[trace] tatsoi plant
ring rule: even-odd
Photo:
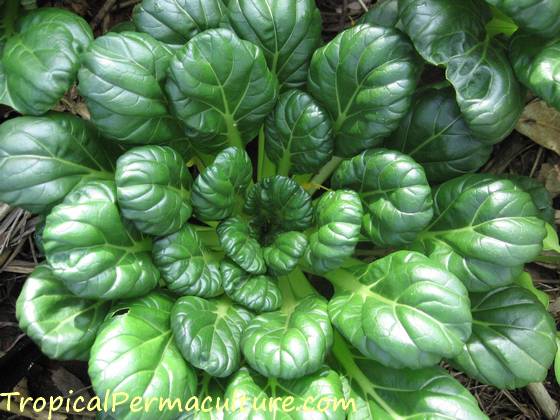
[[[321,16],[313,0],[208,0],[144,1],[135,8],[132,24],[94,39],[84,20],[65,10],[46,8],[23,14],[15,26],[3,25],[0,100],[22,114],[0,125],[0,200],[44,216],[44,226],[36,237],[45,259],[27,279],[16,305],[20,327],[52,359],[87,361],[95,393],[126,392],[132,397],[182,399],[182,406],[158,413],[156,404],[141,414],[119,405],[113,418],[292,418],[296,419],[485,418],[473,396],[440,365],[445,363],[484,383],[508,390],[544,380],[557,352],[556,326],[524,267],[545,249],[558,249],[550,197],[542,186],[530,178],[475,174],[489,159],[493,146],[511,133],[524,106],[524,85],[555,107],[560,107],[559,63],[560,9],[556,1],[526,1],[521,9],[515,1],[447,0],[388,0],[380,2],[356,24],[324,45],[321,35]],[[245,406],[207,413],[181,412],[190,397],[242,400]],[[92,120],[50,110],[75,82]],[[511,18],[510,26],[519,28],[508,46],[486,30],[497,11]],[[296,408],[307,402],[311,411],[281,412],[281,406],[260,409],[259,399],[292,396]],[[422,70],[440,66],[443,80],[429,86],[421,81]],[[350,399],[351,404],[324,406],[324,400]],[[17,14],[20,8],[8,1],[0,5]]]

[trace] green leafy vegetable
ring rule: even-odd
[[[280,97],[275,109],[267,118],[265,127],[266,139],[266,154],[277,166],[279,175],[314,173],[327,163],[332,156],[333,150],[333,140],[332,123],[328,114],[311,96],[304,92],[297,90],[289,90]]]
[[[418,233],[424,229],[431,220],[433,215],[431,190],[422,167],[407,155],[384,149],[372,149],[364,152],[350,160],[343,162],[333,176],[331,182],[334,189],[350,189],[358,192],[365,209],[365,214],[363,220],[363,229],[375,244],[379,246],[399,246],[413,241]]]
[[[277,75],[281,87],[285,88],[302,87],[306,82],[309,63],[314,52],[322,44],[321,31],[322,22],[320,13],[314,0],[295,0],[288,2],[277,0],[231,0],[228,5],[228,22],[236,33],[242,38],[261,47],[271,71]]]
[[[560,3],[554,0],[527,0],[523,1],[515,0],[486,0],[487,3],[495,7],[506,15],[510,16],[517,25],[522,28],[537,35],[545,37],[551,37],[560,35]]]
[[[213,152],[228,146],[233,146],[241,148],[255,137],[266,116],[273,108],[277,98],[278,82],[275,76],[269,71],[262,51],[252,43],[242,40],[234,33],[227,29],[212,29],[196,36],[177,52],[171,62],[166,87],[173,111],[189,130],[197,150],[204,152]]]
[[[411,109],[398,128],[385,142],[387,148],[400,151],[408,155],[422,166],[429,181],[435,183],[443,182],[469,172],[474,172],[483,166],[489,159],[492,151],[492,147],[474,136],[468,126],[455,100],[455,96],[451,89],[429,89],[416,96]]]
[[[530,195],[522,191],[511,181],[484,174],[476,174],[463,176],[447,182],[434,191],[434,219],[428,228],[419,235],[415,248],[442,264],[464,282],[469,291],[481,292],[512,283],[521,273],[523,264],[531,261],[539,255],[546,232],[544,225]]]
[[[263,256],[269,271],[275,275],[284,275],[288,274],[295,269],[300,260],[305,254],[308,244],[307,238],[304,233],[292,231],[279,234],[271,245],[263,249]]]
[[[67,290],[62,283],[53,274],[52,270],[46,265],[39,265],[27,279],[17,301],[16,314],[21,329],[40,347],[42,352],[52,359],[67,360],[87,360],[98,330],[110,308],[110,303],[88,300],[77,297]]]
[[[305,259],[315,272],[324,273],[337,268],[341,266],[345,259],[352,255],[358,242],[362,222],[363,210],[359,196],[356,192],[348,190],[330,191],[322,196],[315,209],[316,231],[309,236],[309,245]]]
[[[335,146],[335,156],[350,157],[366,149],[378,145],[381,140],[397,128],[400,120],[408,111],[420,71],[420,67],[409,41],[398,30],[367,25],[358,25],[343,32],[327,45],[316,51],[313,57],[309,73],[308,86],[309,92],[326,108],[334,122]]]
[[[115,33],[111,32],[95,40],[83,56],[83,65],[79,73],[79,90],[81,95],[85,97],[93,122],[106,137],[123,142],[137,144],[165,143],[185,136],[177,121],[170,115],[168,102],[165,96],[163,87],[172,54],[166,47],[148,35],[140,33],[130,32]]]
[[[107,300],[143,296],[157,285],[160,274],[150,259],[151,240],[142,236],[124,224],[119,214],[116,202],[116,189],[114,183],[109,181],[90,181],[80,185],[69,194],[47,217],[43,237],[46,256],[55,276],[60,279],[71,292],[80,297]]]
[[[170,315],[173,305],[173,298],[162,292],[156,291],[142,298],[131,301],[124,301],[114,306],[102,327],[92,348],[88,371],[95,391],[99,395],[103,395],[107,392],[112,393],[124,392],[131,396],[141,396],[145,398],[168,398],[172,401],[177,398],[185,401],[196,393],[197,379],[193,369],[183,358],[175,344],[170,326]],[[161,419],[172,419],[178,416],[177,408],[163,411],[158,411],[158,404],[152,404],[144,416],[156,416]],[[138,418],[138,412],[134,413],[130,411],[130,403],[115,407],[116,411],[111,414],[120,419],[131,419]]]
[[[276,311],[282,305],[283,299],[282,294],[275,279],[269,276],[263,275],[252,275],[246,272],[238,266],[227,260],[221,262],[220,270],[223,277],[223,287],[226,294],[235,302],[243,306],[256,313]]]
[[[153,260],[158,269],[167,288],[178,295],[191,295],[203,297],[212,297],[222,293],[222,277],[220,269],[218,256],[210,252],[202,243],[196,231],[194,226],[186,224],[179,231],[168,236],[160,238],[154,242],[152,253]]]
[[[459,279],[428,258],[418,253],[399,251],[368,265],[362,264],[358,266],[327,273],[326,277],[335,285],[335,294],[329,303],[329,315],[334,325],[362,354],[387,366],[398,368],[406,367],[415,369],[437,364],[442,358],[456,356],[471,333],[471,316],[467,291]]]
[[[91,179],[113,179],[113,162],[107,155],[96,131],[89,123],[68,114],[51,113],[43,117],[18,117],[4,122],[0,127],[0,201],[37,213],[44,213],[61,201],[79,182]]]
[[[156,236],[164,236],[179,230],[191,216],[190,193],[192,178],[181,156],[171,148],[159,146],[145,146],[131,149],[120,157],[117,162],[116,174],[117,196],[122,215],[133,222],[136,227],[142,232]]]
[[[460,354],[453,359],[453,363],[470,376],[484,383],[490,384],[502,389],[511,389],[525,386],[530,383],[544,380],[553,361],[556,348],[556,331],[553,319],[532,293],[519,287],[510,287],[493,290],[487,293],[471,294],[473,317],[473,332]]]
[[[144,0],[134,8],[133,18],[136,26],[141,32],[146,32],[162,42],[178,47],[182,46],[195,35],[208,29],[219,27],[221,21],[225,13],[226,8],[222,0]]]
[[[196,367],[205,371],[215,377],[226,377],[239,369],[240,363],[240,346],[241,336],[245,328],[252,317],[252,313],[241,307],[232,305],[230,301],[225,299],[215,300],[206,300],[198,297],[189,296],[180,298],[176,301],[171,312],[171,325],[177,346],[187,361]]]

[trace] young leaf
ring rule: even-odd
[[[258,372],[267,377],[286,379],[296,379],[317,372],[323,364],[333,340],[333,333],[327,312],[327,302],[322,298],[311,295],[302,299],[291,301],[287,295],[282,309],[275,312],[264,313],[252,319],[243,334],[241,346],[245,358],[248,364]]]
[[[51,113],[43,117],[19,117],[6,121],[0,127],[0,201],[23,208],[33,213],[44,213],[57,204],[81,181],[92,179],[113,179],[113,162],[106,154],[97,132],[90,124],[81,119],[68,114]]]
[[[281,88],[302,87],[306,81],[309,63],[314,52],[322,43],[321,33],[322,23],[320,12],[316,5],[314,0],[294,0],[287,2],[280,0],[233,0],[228,3],[228,22],[236,33],[242,38],[261,47],[271,71],[277,75]]]
[[[463,54],[459,54],[450,58],[447,64],[446,77],[455,89],[457,102],[465,120],[475,136],[481,140],[491,144],[499,143],[512,132],[523,111],[524,105],[524,95],[511,67],[510,63],[505,53],[500,46],[488,40],[470,49]]]
[[[20,32],[11,37],[5,45],[2,56],[3,71],[5,79],[0,97],[3,103],[12,107],[22,114],[41,115],[50,110],[73,84],[80,66],[80,55],[83,50],[93,39],[93,34],[88,24],[80,17],[66,10],[57,8],[37,12],[24,20]]]
[[[253,171],[251,160],[247,153],[242,149],[233,147],[224,150],[217,155],[213,163],[205,169],[195,180],[192,192],[192,204],[197,217],[205,221],[223,220],[235,214],[235,212],[241,210],[239,202],[243,200],[246,190],[251,182]]]
[[[348,412],[348,420],[378,420],[426,418],[434,419],[483,420],[488,419],[480,409],[476,399],[455,379],[440,367],[431,367],[413,370],[389,368],[356,354],[350,350],[339,335],[335,334],[334,355],[341,366],[348,384],[346,398],[354,398],[354,405]]]
[[[517,77],[519,81],[550,105],[560,111],[560,36],[550,40],[539,38],[533,35],[518,31],[511,40],[509,50],[509,56]],[[558,24],[560,29],[560,19],[558,19]]]
[[[297,90],[289,90],[280,97],[275,109],[267,118],[265,128],[266,141],[265,150],[267,155],[277,166],[279,175],[302,174],[318,172],[332,157],[333,149],[333,140],[332,123],[328,114],[311,96],[304,92]]]
[[[330,191],[322,196],[317,205],[315,211],[316,230],[309,238],[309,246],[305,256],[306,263],[311,266],[313,272],[324,273],[340,267],[344,260],[352,255],[359,240],[363,214],[363,209],[359,196],[356,192],[348,190]]]
[[[115,177],[116,181],[118,202],[123,216],[132,221],[139,231],[156,236],[163,236],[168,235],[180,229],[191,216],[190,193],[192,178],[185,163],[180,155],[170,147],[154,146],[146,146],[130,149],[118,159]]]
[[[271,277],[264,275],[259,275],[255,276],[248,273],[235,264],[227,260],[223,260],[220,266],[220,271],[223,277],[223,287],[225,292],[235,303],[239,304],[256,313],[276,311],[282,305],[283,297],[276,280]]]
[[[487,3],[495,7],[506,15],[511,17],[518,26],[536,35],[549,38],[560,35],[560,3],[555,0],[526,0],[522,2],[518,0],[486,0]]]
[[[112,181],[91,181],[81,184],[68,195],[62,203],[55,207],[47,217],[43,237],[46,256],[55,276],[63,281],[65,285],[71,292],[80,297],[107,300],[136,297],[144,295],[157,286],[160,274],[150,259],[151,240],[142,238],[139,234],[125,225],[120,216],[116,202],[116,187]]]
[[[211,29],[192,38],[186,46],[178,51],[171,62],[166,87],[173,111],[189,130],[195,146],[199,151],[211,153],[229,146],[233,146],[243,149],[245,144],[255,138],[266,116],[272,111],[277,99],[278,83],[276,77],[269,71],[263,52],[252,43],[242,40],[229,29]]]
[[[243,308],[233,305],[228,299],[212,300],[206,300],[198,297],[188,296],[177,299],[171,311],[171,326],[177,347],[188,362],[215,377],[226,377],[238,370],[240,365],[240,346],[241,336],[252,316],[250,312]]]
[[[379,246],[401,246],[414,240],[417,234],[425,228],[431,220],[433,215],[431,190],[422,167],[407,155],[385,149],[372,149],[364,152],[350,160],[343,161],[333,176],[331,182],[332,187],[336,189],[352,189],[358,193],[365,209],[365,214],[363,220],[363,228],[372,241]]]
[[[548,294],[536,288],[533,282],[531,275],[527,272],[523,272],[519,277],[515,279],[514,284],[523,288],[531,292],[539,301],[544,307],[548,309],[550,301],[550,298]]]
[[[326,108],[334,122],[335,146],[335,156],[350,157],[379,144],[381,140],[397,128],[400,120],[408,111],[420,71],[420,67],[412,46],[405,36],[395,29],[378,27],[367,25],[358,25],[343,32],[327,45],[316,51],[313,57],[308,78],[308,88],[311,94]]]
[[[209,252],[203,245],[193,226],[186,224],[178,231],[171,235],[157,239],[154,243],[152,251],[152,258],[159,271],[166,286],[171,291],[179,295],[192,295],[207,298],[216,296],[222,293],[222,277],[220,270],[218,258]]]
[[[523,387],[530,383],[544,380],[554,359],[556,351],[556,330],[554,321],[545,308],[532,293],[522,288],[513,286],[494,290],[487,293],[471,294],[473,317],[473,332],[460,354],[453,359],[453,364],[473,378],[481,382],[495,386],[501,389],[513,389]]]
[[[453,56],[467,52],[480,42],[484,40],[486,31],[486,24],[491,18],[490,8],[481,0],[464,0],[451,2],[447,0],[399,0],[399,16],[405,31],[411,39],[417,51],[425,60],[434,65],[446,65]]]
[[[263,256],[268,269],[275,276],[286,275],[295,269],[300,260],[304,255],[308,245],[307,238],[304,233],[292,231],[288,232],[280,233],[274,240],[272,244],[263,249]]]
[[[479,140],[473,135],[461,113],[455,99],[455,95],[451,89],[428,89],[416,96],[411,109],[398,128],[385,142],[385,146],[392,150],[398,150],[412,158],[422,166],[429,181],[433,183],[440,183],[467,173],[474,172],[480,168],[488,161],[492,151],[492,146]]]
[[[434,220],[426,230],[420,234],[414,248],[442,264],[464,282],[469,291],[485,291],[512,283],[515,278],[520,275],[524,264],[534,260],[542,250],[542,243],[546,233],[544,223],[529,194],[522,191],[511,181],[484,174],[473,174],[460,177],[447,182],[434,191]]]
[[[144,0],[135,7],[133,13],[134,23],[139,31],[147,33],[160,41],[176,47],[182,46],[194,36],[208,29],[219,27],[226,11],[226,7],[222,0]]]
[[[93,122],[106,137],[126,143],[142,144],[165,143],[175,139],[185,137],[176,119],[170,115],[163,89],[163,85],[172,55],[168,49],[148,35],[134,32],[115,33],[113,32],[97,38],[83,56],[83,65],[79,73],[79,92],[86,100]]]
[[[19,322],[19,326],[41,349],[49,358],[59,360],[88,360],[90,349],[93,344],[98,330],[111,306],[108,302],[87,300],[75,296],[56,278],[48,265],[40,264],[27,279],[17,300],[16,309],[16,316]]]
[[[242,368],[231,380],[226,389],[225,398],[242,402],[227,412],[225,417],[229,420],[242,420],[251,418],[305,420],[309,418],[320,420],[345,420],[345,413],[341,406],[334,407],[334,403],[344,399],[342,384],[339,374],[325,367],[313,374],[294,380],[270,380],[246,368]],[[278,396],[286,401],[292,401],[291,407],[292,411],[283,410],[281,402],[275,405],[264,404],[260,401],[277,401]],[[319,409],[319,401],[330,401],[327,411]],[[303,410],[304,404],[307,409]]]
[[[246,271],[252,274],[262,274],[266,272],[266,266],[263,254],[263,250],[257,239],[257,234],[251,225],[246,221],[239,217],[232,217],[220,223],[216,230],[222,247],[228,257]]]
[[[92,348],[88,372],[96,394],[103,397],[107,391],[111,394],[123,392],[130,396],[141,396],[146,399],[161,398],[173,401],[178,398],[184,401],[196,394],[197,378],[193,369],[183,358],[175,344],[170,326],[170,314],[173,304],[173,298],[161,291],[156,291],[140,299],[124,301],[114,306],[99,333]],[[147,418],[170,420],[178,417],[177,407],[163,411],[158,409],[158,404],[151,404],[148,410],[141,414]],[[123,404],[115,407],[114,416],[119,419],[128,420],[138,418],[138,412],[132,413],[130,404]]]
[[[291,178],[280,176],[266,178],[248,189],[245,200],[244,212],[253,217],[253,223],[259,226],[264,226],[273,231],[302,231],[310,227],[313,219],[313,208],[311,202],[311,196],[296,182]]]
[[[329,303],[329,315],[334,325],[362,354],[387,366],[398,368],[406,367],[415,369],[437,364],[443,357],[452,357],[458,354],[471,333],[471,314],[467,291],[459,279],[425,256],[415,252],[399,251],[367,265],[363,264],[349,269],[330,272],[326,276],[335,286],[335,296]]]

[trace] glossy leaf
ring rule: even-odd
[[[398,128],[385,142],[386,147],[393,150],[398,150],[408,155],[422,166],[429,181],[433,183],[440,183],[463,174],[478,171],[489,159],[492,151],[492,147],[474,136],[466,123],[456,102],[454,92],[450,89],[429,89],[416,96],[411,109]]]
[[[246,368],[242,368],[231,380],[226,389],[225,397],[234,400],[240,401],[237,407],[226,412],[225,418],[229,420],[237,420],[253,418],[272,419],[285,419],[304,420],[310,418],[320,420],[342,420],[346,418],[342,407],[334,408],[332,402],[341,400],[344,398],[341,380],[337,372],[324,367],[317,372],[299,379],[271,381]],[[254,405],[253,402],[276,400],[276,398],[281,398],[287,403],[292,400],[291,406],[284,410],[281,401],[276,406],[267,404],[261,409],[261,404]],[[318,409],[319,401],[327,401],[331,403],[327,410]]]
[[[174,113],[187,126],[196,148],[203,152],[214,152],[229,146],[235,146],[241,148],[256,136],[266,116],[272,111],[277,98],[278,82],[276,78],[269,70],[263,52],[252,43],[242,40],[229,29],[212,29],[196,36],[175,54],[170,66],[166,88]]]
[[[457,102],[467,124],[477,138],[490,144],[494,144],[503,140],[512,132],[524,108],[524,95],[516,78],[506,55],[499,45],[489,41],[479,44],[462,54],[451,57],[447,65],[446,76],[455,89]]]
[[[192,204],[197,217],[205,221],[222,220],[232,215],[242,207],[238,204],[243,198],[252,178],[253,169],[250,157],[243,149],[235,148],[228,148],[219,153],[212,164],[205,169],[195,180],[192,192]]]
[[[364,24],[368,24],[374,26],[390,27],[392,28],[397,27],[399,19],[398,0],[379,0],[360,18],[359,23]]]
[[[222,0],[144,0],[134,8],[133,16],[134,22],[139,31],[147,33],[162,42],[176,46],[182,46],[195,35],[208,29],[219,27],[221,21],[225,13],[226,8]]]
[[[157,239],[154,243],[152,253],[153,260],[158,269],[167,288],[174,293],[181,295],[192,295],[206,298],[216,296],[222,293],[222,278],[218,256],[213,254],[205,248],[195,230],[194,226],[186,224],[178,231],[168,236]]]
[[[343,32],[327,45],[315,52],[309,72],[308,85],[309,92],[326,108],[334,122],[335,144],[335,155],[343,157],[351,157],[366,149],[378,145],[381,140],[397,128],[399,122],[409,109],[412,95],[416,87],[417,79],[421,70],[412,46],[405,36],[395,29],[378,27],[367,25],[358,25]]]
[[[225,299],[215,300],[206,300],[198,297],[188,296],[180,298],[176,301],[171,312],[171,327],[175,338],[175,342],[185,359],[194,366],[205,371],[215,377],[226,377],[238,370],[240,363],[240,346],[241,336],[245,328],[252,317],[252,313],[241,307],[232,305],[231,301]]]
[[[465,53],[485,39],[486,30],[485,26],[491,17],[490,8],[481,0],[464,0],[451,2],[446,0],[399,0],[399,14],[404,30],[409,36],[419,54],[428,62],[435,65],[447,65],[450,59],[456,55]]]
[[[309,63],[314,52],[322,43],[321,33],[322,23],[320,12],[316,5],[314,0],[295,0],[288,2],[280,0],[233,0],[228,3],[228,22],[236,33],[242,38],[261,47],[271,71],[277,75],[281,87],[285,88],[302,87],[306,82]]]
[[[257,239],[257,233],[249,223],[240,217],[232,217],[220,223],[216,229],[221,245],[227,256],[242,268],[252,274],[263,274],[266,270],[266,266],[263,254],[263,250]]]
[[[151,239],[144,238],[124,224],[120,216],[116,202],[116,189],[114,183],[109,181],[90,181],[80,185],[69,194],[62,203],[55,207],[47,218],[43,238],[46,256],[55,276],[63,281],[65,285],[71,292],[80,297],[107,300],[142,296],[157,286],[160,274],[150,259]]]
[[[311,196],[296,182],[291,178],[280,176],[266,178],[248,189],[245,200],[244,212],[252,217],[253,222],[261,227],[267,227],[274,232],[278,230],[285,231],[303,231],[311,226],[313,215],[313,210],[311,202]]]
[[[50,110],[73,84],[80,66],[80,54],[93,37],[90,27],[82,18],[66,10],[57,8],[39,12],[24,20],[28,23],[22,24],[21,31],[10,38],[5,45],[2,56],[3,75],[0,79],[0,102],[12,107],[22,114],[41,115]]]
[[[225,260],[220,264],[220,270],[223,277],[223,287],[225,292],[234,302],[243,306],[256,313],[276,311],[282,305],[283,299],[282,294],[275,279],[269,276],[263,275],[251,275],[232,262]]]
[[[350,160],[342,162],[330,181],[334,189],[350,189],[356,191],[360,197],[364,206],[365,214],[363,220],[363,228],[372,241],[379,246],[401,246],[414,240],[417,234],[425,228],[431,220],[433,215],[431,190],[422,167],[411,158],[401,153],[384,149],[375,149],[366,151]]]
[[[178,138],[185,137],[177,121],[170,115],[167,100],[164,94],[163,85],[172,55],[170,50],[148,35],[134,32],[115,33],[111,32],[96,39],[83,56],[83,65],[79,73],[79,91],[86,101],[93,122],[105,136],[118,141],[135,144],[165,143]]]
[[[359,196],[356,192],[348,190],[341,191],[329,191],[320,198],[315,210],[316,231],[309,236],[309,247],[305,257],[306,262],[316,273],[323,273],[340,267],[346,258],[352,255],[359,240],[363,214],[363,209]]]
[[[491,291],[485,294],[481,293],[471,295],[473,318],[473,334],[465,345],[463,351],[452,361],[457,367],[479,381],[503,389],[511,389],[523,387],[530,383],[544,380],[554,359],[556,351],[556,330],[554,320],[532,293],[519,287],[509,287]]]
[[[170,326],[170,314],[173,304],[173,299],[162,291],[156,291],[140,299],[124,301],[114,306],[102,327],[92,348],[88,371],[96,394],[103,397],[107,391],[111,394],[125,393],[131,396],[140,396],[146,399],[153,398],[168,398],[172,401],[179,397],[183,402],[196,393],[197,381],[195,372],[183,358],[175,344]],[[141,418],[175,419],[179,414],[177,409],[158,410],[158,404],[152,404],[148,410],[141,413]],[[139,418],[139,412],[130,412],[130,404],[115,406],[116,412],[111,414],[122,420]]]
[[[550,193],[540,181],[534,178],[518,175],[511,175],[507,177],[518,187],[530,195],[535,205],[539,211],[541,219],[550,224],[554,224],[555,214],[555,210],[553,206],[552,197]]]
[[[548,309],[550,301],[550,297],[547,293],[536,288],[533,281],[531,274],[527,272],[523,272],[519,277],[515,279],[514,284],[527,290],[533,294],[539,301],[544,307]]]
[[[83,299],[75,296],[54,276],[51,269],[46,265],[42,264],[37,267],[27,279],[17,301],[16,308],[16,316],[19,322],[19,327],[40,347],[42,352],[52,359],[61,360],[87,360],[97,332],[110,308],[110,303]]]
[[[312,295],[295,302],[285,302],[284,310],[262,314],[252,319],[243,334],[241,346],[246,362],[256,371],[269,378],[294,379],[317,372],[323,364],[333,340],[333,333],[327,312],[327,302],[323,299]]]
[[[529,194],[522,191],[511,181],[484,174],[472,174],[463,176],[447,182],[434,191],[434,219],[426,231],[421,234],[415,245],[416,249],[442,264],[464,282],[469,291],[485,291],[509,284],[520,275],[524,264],[533,260],[539,255],[546,232],[543,221]]]
[[[4,122],[0,127],[0,201],[37,213],[45,212],[58,203],[81,181],[93,179],[112,179],[113,163],[107,155],[96,131],[91,125],[83,120],[68,114],[51,113],[43,117],[18,117]]]
[[[560,35],[560,3],[555,0],[486,0],[487,3],[495,7],[506,15],[512,18],[515,23],[520,27],[539,36],[546,37],[552,37]]]
[[[285,275],[294,270],[305,253],[308,245],[307,237],[303,233],[294,231],[290,232],[285,232],[278,235],[271,244],[263,249],[263,256],[269,271],[274,275]]]
[[[335,286],[335,295],[329,303],[329,315],[334,325],[362,354],[387,366],[398,368],[406,367],[415,369],[437,364],[442,358],[456,356],[471,333],[471,314],[467,291],[459,279],[425,256],[415,252],[399,251],[374,262],[328,273],[327,277]]]
[[[268,157],[277,165],[278,173],[282,175],[314,173],[327,163],[333,155],[333,140],[332,123],[328,114],[311,96],[304,92],[297,90],[289,90],[280,97],[275,109],[267,118],[265,127],[266,143],[265,149]]]
[[[560,36],[551,40],[545,40],[523,32],[519,31],[513,37],[510,44],[510,58],[516,75],[520,82],[550,105],[560,111]],[[557,23],[560,25],[560,18]]]
[[[333,351],[338,363],[342,365],[342,371],[348,383],[345,398],[352,398],[355,404],[348,409],[348,420],[383,420],[424,418],[435,419],[484,420],[488,418],[480,409],[474,396],[446,371],[438,367],[430,367],[418,369],[396,369],[387,367],[350,351],[340,337],[336,336]]]
[[[188,169],[181,156],[170,147],[154,146],[145,146],[131,149],[124,154],[118,159],[116,172],[117,198],[123,216],[129,220],[142,232],[156,236],[163,236],[168,235],[179,230],[190,217],[193,209],[190,204],[190,190],[192,182],[192,178]]]

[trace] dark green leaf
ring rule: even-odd
[[[358,193],[364,205],[365,213],[363,220],[363,228],[372,241],[379,246],[400,246],[413,241],[418,233],[428,225],[433,215],[431,190],[422,167],[411,158],[401,153],[384,149],[372,149],[364,152],[350,160],[344,161],[335,173],[331,181],[333,188],[338,189],[352,189]]]
[[[516,24],[520,27],[539,36],[548,37],[552,37],[560,35],[560,3],[555,0],[526,0],[522,1],[516,0],[486,0],[487,3],[495,7],[506,15],[511,17]],[[536,43],[533,45],[540,45]]]
[[[49,267],[43,264],[38,266],[27,279],[17,301],[16,312],[20,328],[40,347],[42,352],[50,358],[60,360],[87,360],[97,332],[110,308],[110,303],[99,301],[91,301],[77,297],[70,293],[60,281],[56,279]]]
[[[335,145],[335,155],[345,157],[351,157],[364,150],[378,145],[381,140],[397,128],[400,120],[408,111],[421,69],[412,46],[405,36],[395,29],[378,27],[367,25],[358,25],[343,32],[327,45],[315,52],[309,72],[308,87],[311,94],[324,105],[334,121]]]
[[[178,51],[171,62],[166,89],[174,112],[185,124],[190,131],[196,148],[204,152],[213,152],[224,148],[229,145],[241,148],[256,136],[266,116],[273,110],[277,97],[278,83],[276,77],[269,71],[263,52],[252,43],[242,40],[229,29],[212,29],[194,37],[186,46]]]
[[[428,89],[416,97],[411,109],[398,128],[385,143],[388,148],[400,151],[410,156],[423,167],[430,182],[439,183],[466,173],[475,172],[487,162],[492,151],[492,146],[480,141],[473,135],[461,113],[455,99],[455,95],[451,89]]]
[[[73,187],[83,180],[94,179],[112,179],[113,163],[107,156],[97,133],[90,124],[69,114],[57,114],[53,113],[43,117],[19,117],[4,122],[0,128],[0,201],[23,208],[34,213],[43,213],[60,202]]]
[[[239,217],[232,217],[220,223],[216,229],[221,245],[227,256],[242,268],[252,274],[262,274],[267,271],[262,248],[257,238],[257,233],[247,221]]]
[[[91,181],[82,184],[72,191],[63,202],[54,208],[47,218],[43,236],[47,260],[53,269],[53,273],[76,295],[81,297],[107,300],[142,296],[157,286],[160,274],[150,259],[151,239],[144,238],[124,224],[120,216],[116,202],[116,187],[112,181]]]
[[[205,248],[195,230],[194,226],[186,224],[176,233],[159,239],[154,242],[152,253],[154,262],[160,272],[167,288],[178,295],[193,295],[203,297],[212,297],[222,293],[222,276],[220,272],[219,259]]]
[[[494,290],[485,294],[479,293],[471,295],[473,315],[473,333],[465,345],[463,351],[452,361],[456,366],[478,381],[501,388],[513,389],[525,386],[530,383],[544,380],[554,359],[556,351],[556,330],[554,321],[544,307],[532,293],[516,286]]]
[[[272,244],[263,249],[263,256],[269,271],[274,275],[278,276],[287,274],[294,270],[307,249],[308,243],[307,237],[303,233],[293,231],[279,234],[274,240]]]
[[[171,326],[175,339],[175,343],[187,361],[196,367],[205,371],[215,377],[226,377],[238,370],[240,363],[240,346],[241,336],[245,328],[252,317],[251,313],[244,308],[233,305],[228,299],[212,300],[206,300],[198,297],[188,296],[177,300],[171,312]]]
[[[335,296],[329,303],[329,315],[334,325],[362,354],[387,366],[398,368],[406,367],[415,369],[437,364],[442,358],[456,356],[471,333],[471,314],[467,291],[459,279],[425,256],[415,252],[399,251],[367,265],[363,264],[344,270],[338,270],[325,275],[335,286]]]
[[[311,96],[304,92],[297,90],[291,90],[281,95],[273,113],[268,116],[265,127],[266,141],[266,154],[277,166],[280,175],[313,173],[317,171],[329,161],[333,152],[333,140],[332,123],[328,114]]]
[[[124,301],[114,306],[102,327],[92,348],[88,371],[96,394],[103,398],[106,392],[113,393],[126,393],[130,398],[141,397],[145,399],[169,399],[172,403],[177,397],[186,402],[191,396],[196,395],[197,379],[194,371],[183,358],[175,344],[170,326],[170,314],[173,304],[172,298],[163,292],[157,291],[139,299]],[[151,404],[148,412],[142,412],[142,418],[156,418],[166,420],[175,419],[179,414],[177,409],[158,410],[159,403]],[[120,420],[130,420],[139,418],[139,412],[130,412],[130,403],[113,407],[117,410],[111,415]]]
[[[145,146],[131,149],[124,154],[118,159],[116,172],[117,198],[123,216],[132,221],[141,232],[156,236],[163,236],[168,235],[180,229],[191,216],[190,193],[192,178],[188,169],[181,156],[170,147],[154,146]]]
[[[399,20],[398,7],[398,0],[378,0],[369,10],[369,11],[362,16],[359,21],[360,24],[368,24],[374,26],[390,27],[393,28],[397,26]]]
[[[242,38],[259,46],[263,51],[270,69],[277,76],[281,86],[285,88],[302,87],[306,82],[309,63],[314,52],[322,43],[321,33],[322,23],[320,12],[316,5],[314,0],[293,0],[288,2],[281,0],[231,0],[228,5],[228,22],[236,33]]]

